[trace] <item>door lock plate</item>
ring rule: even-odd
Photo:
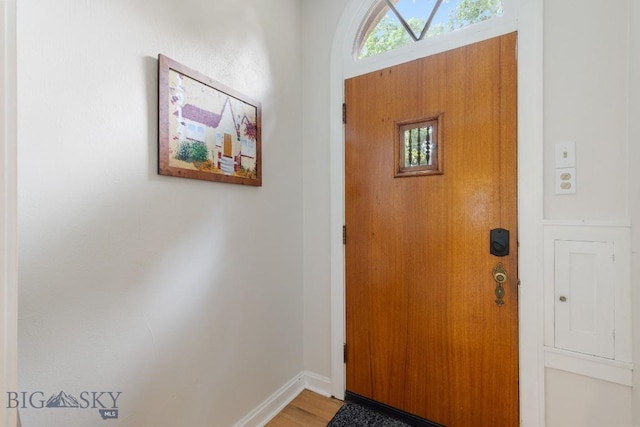
[[[494,292],[496,297],[495,303],[500,307],[504,304],[503,297],[504,299],[505,291],[503,285],[507,280],[508,276],[501,262],[499,262],[496,266],[493,271],[493,276],[496,283],[496,287]]]

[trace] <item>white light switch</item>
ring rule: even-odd
[[[576,162],[575,141],[564,141],[556,144],[556,168],[565,168],[576,167]]]

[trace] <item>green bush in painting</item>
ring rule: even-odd
[[[190,162],[191,160],[191,143],[187,141],[182,141],[179,145],[175,158],[183,161]]]
[[[203,142],[193,142],[191,145],[191,158],[193,162],[203,162],[207,160],[208,156],[208,150],[206,146]]]
[[[188,162],[203,162],[207,160],[208,156],[208,150],[205,143],[196,141],[197,142],[182,141],[180,143],[175,157],[176,159]]]

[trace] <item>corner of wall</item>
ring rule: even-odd
[[[0,210],[2,218],[0,225],[1,246],[0,251],[0,274],[2,281],[0,312],[0,340],[2,353],[0,367],[0,391],[4,397],[6,392],[17,390],[17,232],[17,194],[16,115],[16,0],[2,1],[0,12],[0,22],[2,22],[2,31],[0,35],[0,53],[3,59],[0,71],[0,130],[0,161],[3,173],[0,177]],[[17,426],[18,422],[17,409],[6,408],[5,405],[0,405],[0,426]]]
[[[256,427],[264,425],[279,413],[305,389],[309,390],[326,397],[331,397],[331,383],[330,379],[308,371],[304,371],[295,376],[270,396],[257,407],[234,425],[234,427]]]
[[[637,164],[640,160],[640,123],[634,119],[640,116],[640,83],[636,77],[640,71],[640,32],[639,28],[640,22],[640,3],[630,0],[629,4],[630,56],[630,65],[628,73],[628,79],[630,83],[628,115],[629,119],[628,142],[628,158],[630,174],[629,181],[631,189],[637,188],[637,184],[640,180],[640,169]],[[640,307],[640,193],[636,191],[629,191],[629,197],[630,213],[632,226],[631,231],[631,292],[632,298],[631,303],[632,307]],[[633,375],[632,404],[632,421],[634,425],[640,425],[640,372],[636,369]],[[632,314],[632,327],[634,331],[633,353],[634,365],[640,367],[640,335],[636,332],[640,330],[640,313],[637,309]]]

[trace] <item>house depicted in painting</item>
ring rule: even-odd
[[[233,97],[172,70],[172,92],[171,103],[174,109],[175,126],[170,126],[174,155],[172,159],[176,167],[190,168],[208,172],[251,177],[256,175],[256,108]]]

